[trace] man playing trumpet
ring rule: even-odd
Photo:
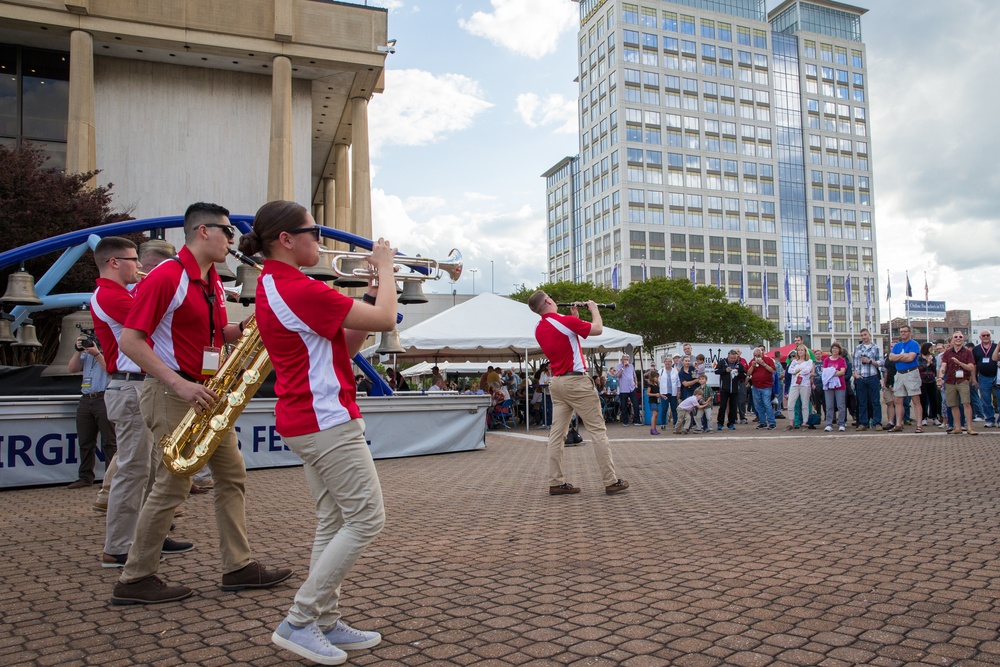
[[[200,412],[210,409],[219,398],[202,384],[220,368],[222,345],[239,339],[244,324],[227,324],[222,284],[213,264],[225,260],[236,233],[225,208],[214,204],[194,203],[186,211],[184,221],[185,244],[175,258],[162,264],[143,281],[119,341],[123,352],[148,374],[143,385],[139,408],[157,443],[181,422],[191,407]],[[170,602],[191,596],[193,590],[183,585],[169,586],[157,577],[161,548],[171,524],[175,508],[187,498],[192,479],[175,475],[161,465],[153,487],[141,510],[127,562],[110,601],[114,604],[144,604]],[[222,589],[227,591],[269,587],[287,579],[293,572],[288,568],[267,569],[252,559],[247,536],[245,512],[245,465],[234,433],[230,429],[209,459],[215,481],[215,510],[222,561]]]

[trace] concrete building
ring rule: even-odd
[[[762,0],[581,0],[578,60],[580,155],[562,160],[546,173],[550,280],[586,281],[611,286],[659,276],[692,279],[698,284],[718,286],[784,330],[787,341],[800,332],[824,348],[834,338],[846,340],[879,322],[866,59],[859,20],[867,10],[831,0],[786,0],[767,13]]]
[[[954,333],[962,333],[968,342],[978,343],[978,332],[984,329],[996,331],[988,326],[978,326],[971,320],[971,311],[955,309],[946,311],[944,320],[931,320],[909,319],[897,317],[891,320],[892,330],[890,337],[887,322],[880,323],[879,330],[883,337],[888,341],[894,342],[898,340],[900,327],[908,324],[911,328],[912,338],[922,343],[926,341],[948,343]]]
[[[382,91],[385,58],[393,45],[387,41],[387,10],[379,8],[318,0],[160,0],[154,3],[119,0],[0,0],[0,144],[15,145],[29,140],[43,147],[54,165],[75,173],[100,169],[99,183],[112,183],[116,203],[139,218],[181,213],[191,201],[214,201],[237,213],[251,213],[268,200],[289,199],[312,205],[318,222],[371,238],[371,217],[367,106],[373,94]]]

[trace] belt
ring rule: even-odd
[[[182,371],[175,371],[179,376],[188,381],[203,384],[204,380],[200,378],[196,378]]]
[[[143,381],[146,377],[146,373],[122,372],[114,372],[111,377],[115,380],[134,381]]]
[[[99,392],[85,393],[81,396],[92,398],[102,398],[105,394],[104,390]]]
[[[909,369],[903,370],[899,370],[897,369],[896,373],[899,374],[903,374],[908,373],[912,371],[917,370],[917,368],[911,368]]]
[[[555,376],[555,377],[576,376],[581,376],[585,374],[582,372],[574,371],[570,371],[572,372],[567,372],[563,374]]]

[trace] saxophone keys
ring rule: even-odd
[[[218,432],[225,431],[229,425],[229,419],[223,415],[215,415],[210,421],[210,426],[213,431]]]
[[[243,380],[245,384],[253,384],[259,381],[260,377],[260,372],[253,369],[249,369],[244,372],[243,376]]]
[[[231,407],[235,407],[243,404],[245,400],[245,394],[241,391],[234,391],[229,394],[227,401]]]

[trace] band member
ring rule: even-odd
[[[571,316],[558,315],[556,303],[543,291],[538,290],[529,297],[528,304],[532,311],[541,316],[541,320],[536,327],[535,336],[543,352],[551,363],[553,377],[550,388],[553,405],[553,422],[548,442],[549,495],[575,494],[580,492],[580,488],[566,482],[562,469],[564,444],[573,412],[577,413],[594,439],[594,453],[603,478],[606,493],[610,495],[626,490],[629,486],[628,482],[617,477],[614,466],[599,397],[591,380],[586,374],[586,366],[580,337],[599,336],[603,329],[601,316],[596,303],[592,301],[586,302],[592,317],[592,323],[579,319],[577,305],[571,306]]]
[[[119,338],[133,304],[133,295],[126,286],[137,282],[139,269],[143,268],[134,242],[120,237],[106,237],[97,244],[93,254],[100,274],[90,303],[96,336],[105,352],[107,370],[111,377],[104,398],[109,419],[113,422],[118,443],[117,466],[108,500],[105,544],[101,565],[108,568],[123,567],[132,542],[140,509],[150,483],[151,455],[153,448],[152,436],[142,417],[139,406],[141,388],[145,377],[140,367],[119,350]],[[162,553],[182,553],[193,549],[193,544],[165,538],[161,549]]]
[[[164,262],[143,281],[121,335],[121,351],[147,372],[140,400],[141,412],[156,442],[173,431],[192,406],[198,413],[210,409],[219,398],[202,383],[219,369],[222,345],[237,340],[244,324],[226,324],[225,296],[213,263],[224,261],[235,234],[226,209],[215,204],[197,203],[188,207],[184,220],[185,245],[173,260]],[[210,458],[215,484],[215,510],[222,562],[222,589],[228,591],[269,587],[287,579],[292,574],[289,568],[267,569],[252,559],[246,531],[245,506],[246,469],[234,433],[230,429]],[[161,603],[190,597],[192,590],[184,585],[169,586],[156,576],[163,541],[169,529],[175,508],[184,501],[190,490],[191,478],[174,475],[164,466],[159,467],[154,485],[141,510],[126,565],[111,598],[112,604]]]
[[[390,331],[396,323],[396,293],[393,275],[393,249],[382,239],[375,243],[368,262],[383,278],[381,290],[370,283],[362,301],[356,301],[304,275],[298,267],[315,265],[319,259],[320,229],[304,207],[289,201],[274,201],[264,205],[255,216],[253,231],[241,238],[241,250],[247,254],[263,253],[265,260],[256,295],[258,328],[276,372],[276,428],[289,448],[303,460],[306,479],[314,497],[318,522],[308,577],[297,593],[287,616],[271,636],[274,644],[322,664],[340,664],[346,660],[346,650],[370,648],[382,641],[380,633],[357,630],[342,622],[338,605],[341,584],[348,571],[384,526],[383,500],[378,476],[364,435],[365,425],[358,407],[351,359],[360,349],[369,331]]]

